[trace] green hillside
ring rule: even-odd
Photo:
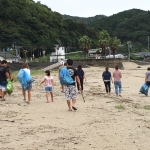
[[[122,43],[126,42],[130,40],[131,41],[136,45],[147,46],[147,38],[150,34],[150,12],[137,9],[133,9],[131,10],[123,11],[123,12],[116,14],[106,18],[102,18],[98,20],[91,23],[90,26],[96,28],[107,30],[110,35],[112,36],[116,36],[120,39]]]
[[[76,22],[82,22],[88,25],[92,22],[96,21],[102,18],[107,18],[107,16],[101,15],[97,15],[93,17],[86,17],[88,18],[84,17],[80,17],[67,15],[62,15],[64,20],[67,19],[71,19]]]
[[[12,43],[16,43],[16,45],[21,45],[25,48],[31,51],[38,48],[40,49],[42,48],[46,50],[46,53],[50,53],[54,48],[54,44],[59,44],[63,46],[70,46],[70,50],[73,51],[79,49],[78,42],[78,40],[81,36],[86,35],[93,39],[93,41],[97,38],[96,31],[92,28],[83,23],[77,23],[70,19],[63,19],[61,14],[57,12],[53,12],[51,9],[44,5],[39,2],[36,3],[32,0],[0,0],[0,34],[1,32],[0,41],[0,48],[2,49],[7,47],[11,47]],[[91,46],[95,47],[94,42],[93,42]],[[27,55],[31,54],[29,53],[29,51]]]

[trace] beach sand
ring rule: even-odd
[[[30,105],[24,102],[21,92],[21,87],[18,82],[14,83],[14,93],[10,96],[6,96],[6,101],[4,102],[0,101],[0,150],[150,150],[150,144],[149,140],[150,134],[150,110],[146,110],[144,106],[150,106],[150,98],[138,93],[141,86],[144,82],[144,78],[147,66],[148,65],[143,65],[138,69],[138,65],[132,62],[125,62],[124,65],[125,70],[121,70],[123,75],[122,80],[123,89],[122,93],[122,97],[116,97],[114,93],[114,85],[112,85],[112,92],[110,97],[106,96],[104,86],[101,75],[104,70],[104,67],[92,67],[84,69],[87,79],[84,86],[85,88],[84,92],[85,102],[84,102],[80,93],[78,96],[76,106],[78,110],[76,111],[69,112],[65,99],[64,94],[59,91],[61,91],[57,73],[51,73],[56,83],[54,90],[54,102],[46,103],[44,88],[44,86],[38,87],[39,84],[44,74],[39,76],[34,76],[35,80],[33,84],[32,97]],[[110,72],[114,72],[114,68],[110,68]]]

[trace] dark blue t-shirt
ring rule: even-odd
[[[104,73],[102,74],[103,80],[110,80],[111,76],[111,74],[108,70],[108,72],[104,71],[106,72],[102,72]]]

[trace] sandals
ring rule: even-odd
[[[76,111],[77,109],[77,108],[72,106],[72,109]]]

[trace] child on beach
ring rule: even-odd
[[[42,85],[40,84],[45,83],[46,98],[46,102],[49,103],[48,97],[50,92],[51,97],[51,101],[54,102],[53,95],[53,91],[54,83],[53,78],[54,77],[50,76],[50,71],[48,70],[46,70],[45,73],[46,76],[44,76],[44,80],[39,84]]]

